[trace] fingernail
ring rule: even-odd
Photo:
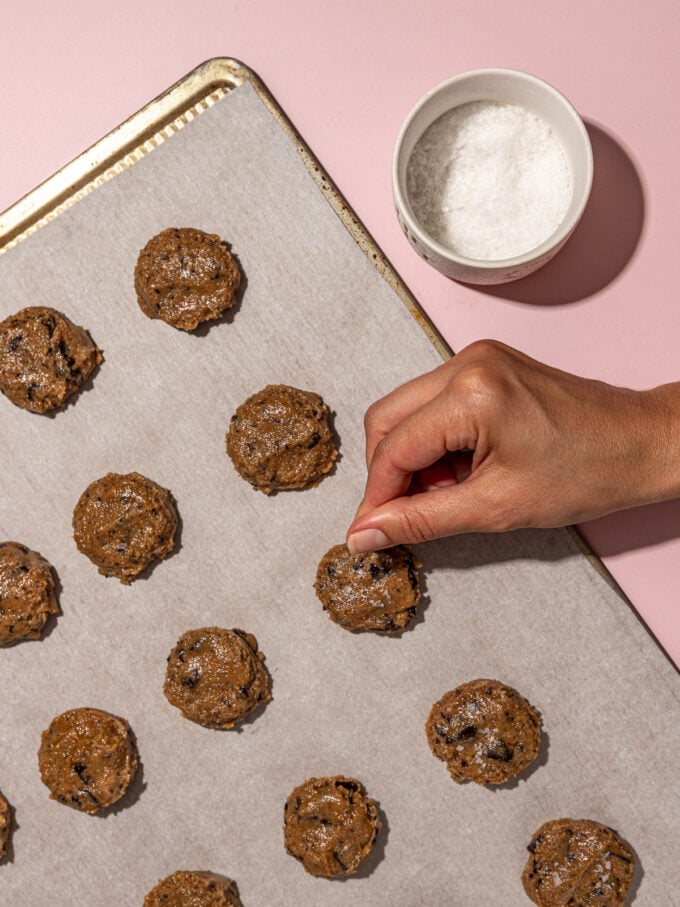
[[[377,529],[366,529],[354,533],[349,536],[347,542],[347,546],[351,554],[359,554],[374,551],[389,546],[390,542],[386,535],[381,531]]]

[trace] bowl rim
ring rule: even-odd
[[[437,253],[441,258],[470,270],[474,269],[490,273],[498,270],[530,263],[559,247],[565,242],[580,220],[590,196],[593,178],[593,156],[591,142],[584,122],[574,106],[564,94],[544,79],[522,70],[499,67],[489,67],[463,71],[439,83],[423,95],[411,110],[402,124],[395,143],[392,159],[392,181],[394,201],[409,230],[423,246]],[[413,214],[405,188],[401,184],[398,174],[404,140],[407,132],[418,113],[438,95],[456,83],[483,75],[495,75],[532,82],[548,94],[568,112],[582,138],[586,159],[585,185],[580,201],[570,217],[563,220],[559,227],[539,245],[518,256],[501,259],[478,259],[465,257],[439,242],[424,230]]]

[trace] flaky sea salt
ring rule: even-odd
[[[459,255],[480,260],[498,260],[522,255],[539,245],[553,233],[563,220],[571,199],[571,179],[564,152],[548,124],[535,114],[519,106],[481,101],[462,105],[444,114],[430,126],[416,144],[407,166],[407,195],[415,217],[430,236]]]

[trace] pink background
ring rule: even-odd
[[[675,0],[564,0],[475,0],[392,0],[195,0],[189,3],[76,0],[24,0],[5,11],[0,37],[0,113],[3,126],[0,148],[0,211],[7,207],[205,59],[215,56],[236,56],[258,72],[454,349],[482,336],[493,336],[561,368],[636,388],[680,379],[678,214],[680,210],[680,4]],[[457,72],[486,65],[524,69],[554,83],[574,104],[588,124],[595,154],[595,186],[584,220],[565,250],[539,273],[507,287],[478,290],[456,284],[433,271],[413,253],[398,228],[391,201],[390,167],[393,144],[402,121],[423,92]],[[680,663],[680,501],[620,513],[584,526],[584,532],[676,663]]]

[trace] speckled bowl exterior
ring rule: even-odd
[[[447,276],[461,282],[492,285],[517,280],[535,271],[552,259],[565,244],[580,220],[590,195],[593,173],[593,160],[591,144],[584,123],[570,102],[552,86],[535,76],[516,70],[492,68],[464,72],[440,84],[425,95],[413,109],[402,126],[395,146],[392,171],[393,196],[398,220],[406,237],[416,252],[432,266]],[[486,101],[517,105],[533,112],[547,122],[561,145],[565,154],[572,182],[572,198],[561,225],[542,243],[523,255],[501,260],[476,260],[460,256],[428,235],[413,214],[406,190],[406,172],[409,159],[418,140],[434,121],[452,108],[475,101]]]

